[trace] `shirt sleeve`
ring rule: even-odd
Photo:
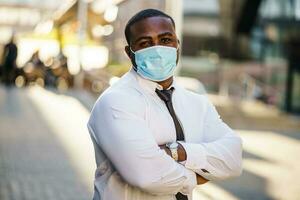
[[[206,114],[204,118],[204,124],[203,133],[204,135],[202,143],[181,143],[186,151],[187,157],[185,164],[184,162],[185,167],[192,170],[198,174],[209,180],[218,180],[225,179],[231,177],[240,175],[242,171],[242,141],[240,137],[230,128],[222,121],[214,106],[206,98]]]
[[[137,98],[126,95],[114,94],[107,94],[99,99],[93,110],[88,125],[89,131],[97,143],[105,153],[116,169],[126,182],[147,192],[154,194],[175,194],[179,192],[186,194],[190,194],[196,185],[196,173],[188,169],[176,162],[162,150],[159,147],[145,121],[145,114],[146,102],[143,101],[143,98]]]

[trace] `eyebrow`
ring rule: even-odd
[[[164,32],[166,33],[159,34],[158,37],[169,36],[174,36],[174,34],[170,32]]]
[[[150,40],[153,38],[149,36],[144,36],[140,37],[133,42],[136,43],[141,40]]]
[[[153,38],[149,36],[144,36],[140,37],[133,42],[136,43],[141,40],[150,40]],[[165,32],[158,35],[159,38],[165,36],[174,36],[174,34],[170,32]]]

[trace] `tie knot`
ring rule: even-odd
[[[160,90],[156,89],[156,91],[157,95],[165,102],[168,102],[172,100],[172,94],[174,90],[174,87],[173,87],[168,90]]]

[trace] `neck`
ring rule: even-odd
[[[156,82],[164,88],[162,89],[168,89],[171,85],[173,82],[173,76],[163,81],[158,82]]]

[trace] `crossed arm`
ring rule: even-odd
[[[118,92],[118,94],[105,96],[98,103],[93,110],[89,123],[89,129],[92,136],[104,152],[126,182],[147,192],[154,194],[175,194],[178,192],[189,194],[196,185],[205,183],[209,180],[226,178],[232,176],[239,175],[241,170],[241,141],[229,128],[219,121],[214,110],[206,117],[211,120],[206,122],[206,126],[204,130],[208,135],[204,137],[204,143],[183,143],[179,151],[180,160],[185,160],[185,164],[183,165],[176,162],[158,146],[148,126],[143,118],[141,111],[145,106],[139,98],[137,101],[132,100],[130,104],[124,104],[123,98],[128,98],[127,94],[122,97]]]
[[[186,161],[187,156],[186,153],[186,152],[183,146],[179,143],[178,150],[177,149],[178,155],[178,162],[181,162]],[[199,185],[207,183],[210,180],[205,179],[205,178],[198,174],[196,174],[197,185]],[[171,155],[171,151],[165,146],[167,145],[159,145],[159,147],[165,151],[170,157]]]

